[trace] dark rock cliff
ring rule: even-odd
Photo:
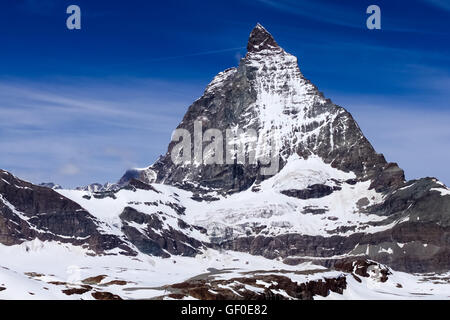
[[[100,231],[101,222],[91,215],[76,203],[68,199],[51,189],[34,185],[19,179],[6,171],[0,170],[0,243],[7,245],[21,244],[25,241],[36,239],[61,242],[84,246],[100,254],[115,248],[121,248],[124,254],[134,254],[133,250],[128,247],[123,240],[114,235],[106,234]]]

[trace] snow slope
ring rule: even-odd
[[[292,155],[285,167],[276,175],[260,184],[258,192],[248,190],[227,196],[215,195],[220,200],[199,202],[192,199],[193,193],[166,185],[151,184],[159,193],[147,190],[132,191],[123,189],[115,193],[115,199],[108,197],[100,199],[91,196],[91,192],[72,190],[57,190],[60,194],[73,200],[97,218],[109,226],[108,233],[120,234],[121,223],[119,217],[125,207],[130,207],[147,214],[164,212],[167,217],[165,224],[177,229],[177,221],[179,217],[173,208],[164,204],[174,202],[186,208],[183,220],[189,224],[203,227],[216,237],[224,238],[233,229],[233,238],[243,235],[253,234],[252,228],[266,224],[265,235],[277,235],[285,233],[297,233],[307,235],[331,236],[336,228],[358,226],[355,231],[348,231],[342,234],[346,235],[362,230],[368,233],[383,230],[385,226],[373,226],[367,223],[382,221],[383,217],[361,213],[362,209],[383,200],[383,195],[369,189],[370,181],[349,184],[344,181],[354,178],[354,174],[338,170],[325,163],[318,157],[311,157],[306,160]],[[303,189],[315,184],[334,186],[340,185],[341,189],[336,191],[325,197],[310,199],[299,199],[282,194],[281,191],[295,189]],[[202,241],[211,241],[198,231],[189,234]],[[158,202],[160,206],[149,206],[148,203]],[[362,205],[358,203],[362,199],[368,200]],[[320,214],[316,214],[317,210],[322,210]],[[314,209],[309,212],[304,209]]]
[[[174,256],[169,259],[141,255],[132,258],[119,255],[109,256],[90,256],[86,250],[77,247],[51,242],[41,242],[36,240],[11,247],[0,245],[0,256],[10,258],[0,261],[0,289],[0,299],[94,299],[92,294],[96,292],[105,292],[117,295],[124,299],[150,299],[166,295],[166,285],[182,282],[193,277],[210,274],[214,280],[224,280],[247,276],[250,272],[254,276],[280,275],[289,277],[293,281],[299,283],[345,275],[341,272],[333,271],[307,263],[291,267],[279,261],[232,251],[222,252],[207,250],[194,258]],[[381,283],[374,275],[370,278],[362,278],[362,283],[357,282],[353,277],[347,274],[347,288],[342,295],[331,292],[328,297],[315,296],[314,299],[444,299],[450,298],[449,284],[450,274],[430,276],[413,275],[394,271],[386,283]],[[70,293],[83,288],[88,291],[81,293]],[[249,288],[256,291],[261,290],[257,288]]]

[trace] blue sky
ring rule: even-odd
[[[351,112],[378,152],[384,153],[388,161],[398,162],[409,179],[434,175],[450,186],[450,106],[450,34],[449,30],[450,4],[447,0],[331,1],[290,0],[166,1],[160,2],[144,0],[117,1],[89,0],[3,0],[0,5],[0,167],[33,182],[52,181],[70,187],[96,182],[116,181],[127,168],[149,166],[165,151],[172,131],[180,121],[189,105],[200,96],[208,82],[220,71],[236,65],[245,52],[248,35],[258,21],[269,30],[284,49],[298,57],[301,70],[328,97]],[[82,13],[82,30],[70,31],[66,28],[66,8],[73,3],[79,5]],[[382,30],[367,30],[365,9],[373,3],[381,7]]]

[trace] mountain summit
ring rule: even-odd
[[[247,52],[256,52],[264,50],[280,49],[280,48],[272,36],[263,26],[258,23],[252,31],[249,38],[247,46]]]

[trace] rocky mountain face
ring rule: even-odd
[[[90,214],[78,204],[62,196],[55,191],[46,187],[37,186],[19,179],[6,171],[0,170],[0,243],[8,245],[20,244],[28,240],[39,239],[43,241],[55,241],[83,246],[88,248],[96,253],[104,253],[109,250],[118,248],[122,250],[125,255],[134,253],[119,237],[101,232],[102,223]]]
[[[333,167],[346,172],[354,172],[358,181],[373,180],[372,187],[382,191],[398,186],[404,182],[404,172],[395,164],[388,164],[383,156],[377,153],[362,133],[354,119],[345,109],[334,104],[321,93],[301,72],[298,66],[297,58],[284,51],[261,25],[257,25],[251,33],[247,47],[248,52],[237,68],[231,68],[218,74],[206,89],[202,97],[192,104],[177,129],[185,129],[194,135],[194,122],[199,121],[202,125],[203,133],[212,128],[218,128],[224,132],[227,128],[254,129],[260,139],[256,147],[256,155],[264,152],[264,145],[269,143],[272,136],[275,144],[273,152],[280,156],[280,169],[285,165],[289,157],[295,154],[307,159],[310,155],[317,155]],[[260,174],[261,164],[232,164],[200,166],[194,164],[182,166],[172,163],[171,154],[176,142],[169,144],[168,153],[149,168],[140,172],[139,178],[148,183],[155,182],[182,186],[186,184],[191,189],[196,186],[216,189],[227,193],[241,191],[264,179]],[[203,150],[209,144],[204,142]],[[253,150],[247,150],[246,156]],[[195,153],[193,145],[191,152]]]
[[[249,254],[260,259],[254,270],[262,270],[277,260],[294,269],[307,262],[332,274],[328,279],[306,277],[301,284],[291,281],[298,273],[284,276],[247,271],[229,280],[218,279],[212,274],[222,274],[217,270],[206,276],[190,278],[164,287],[170,297],[222,298],[286,298],[309,299],[316,295],[341,294],[350,282],[340,272],[348,274],[359,283],[374,267],[381,282],[386,282],[392,269],[409,272],[448,272],[450,268],[450,190],[435,178],[405,181],[404,171],[375,151],[349,112],[325,97],[299,70],[297,58],[284,51],[259,23],[251,32],[247,47],[248,52],[236,68],[230,68],[218,74],[207,87],[203,95],[190,106],[178,127],[193,139],[200,137],[201,145],[192,143],[187,150],[193,161],[179,164],[172,162],[172,154],[180,144],[178,139],[169,144],[167,153],[147,168],[128,170],[117,184],[95,184],[73,190],[54,190],[53,186],[36,186],[21,180],[4,171],[0,171],[0,244],[11,246],[22,244],[35,239],[83,247],[100,256],[119,255],[142,261],[142,255],[161,258],[188,257],[200,265],[198,258],[207,259],[206,252]],[[231,146],[231,157],[209,148],[212,143],[228,135],[232,136],[221,147]],[[215,154],[215,163],[202,163],[197,154],[204,156]],[[257,139],[252,142],[249,135],[238,135],[243,132],[254,132]],[[266,169],[275,163],[277,170],[268,174]],[[243,159],[238,156],[239,149],[243,152]],[[288,295],[279,294],[284,289]]]

